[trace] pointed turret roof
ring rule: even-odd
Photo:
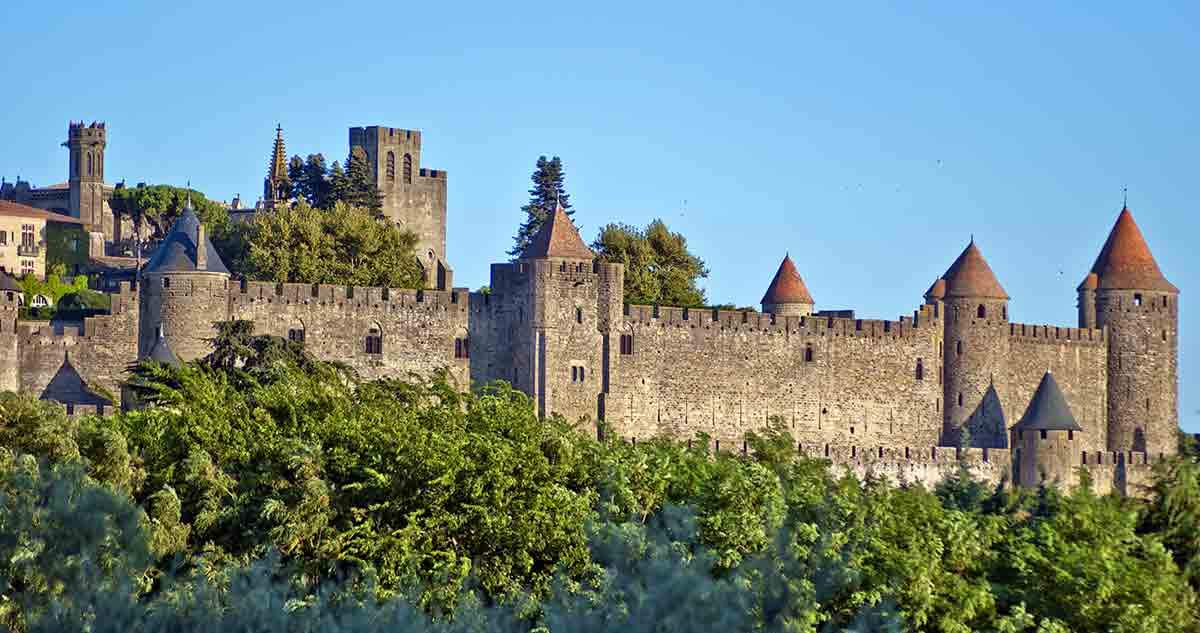
[[[170,348],[160,329],[157,338],[147,357],[163,364],[173,366],[180,366],[180,361]]]
[[[959,297],[1009,299],[993,272],[972,239],[969,244],[942,276],[945,281],[946,297]]]
[[[1082,431],[1071,412],[1061,391],[1050,371],[1046,371],[1030,403],[1023,416],[1013,428],[1015,430],[1061,430]]]
[[[547,258],[594,259],[594,254],[585,244],[578,231],[561,205],[556,202],[555,210],[546,220],[532,239],[523,254],[524,259]]]
[[[189,194],[183,211],[173,224],[167,235],[161,242],[145,267],[144,272],[156,273],[169,272],[211,272],[229,274],[216,249],[209,238],[205,236],[203,246],[206,250],[206,261],[203,270],[197,266],[197,247],[196,243],[200,221],[193,208]]]
[[[113,404],[110,400],[95,393],[88,388],[84,380],[71,363],[68,356],[64,355],[64,362],[41,394],[39,399],[50,400],[66,404],[95,406],[100,405],[109,406]]]
[[[1091,270],[1098,276],[1098,287],[1108,289],[1128,289],[1151,290],[1178,293],[1178,289],[1163,276],[1148,246],[1129,209],[1125,206],[1121,211],[1106,241]]]
[[[937,278],[925,293],[924,296],[927,299],[941,299],[945,297],[946,293],[946,281],[942,278]]]
[[[792,304],[792,303],[813,304],[813,299],[789,255],[785,255],[774,277],[760,303],[767,305]]]
[[[0,271],[0,291],[7,291],[20,292],[23,290],[13,277],[6,272]]]

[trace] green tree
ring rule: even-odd
[[[301,166],[300,156],[293,156],[289,164],[289,174],[292,184],[294,195],[297,200],[303,200],[315,208],[325,208],[330,192],[329,175],[324,156],[319,153],[308,155]]]
[[[654,220],[644,230],[621,224],[610,224],[603,227],[591,246],[601,260],[625,265],[624,299],[626,303],[680,306],[700,306],[706,303],[705,291],[697,285],[699,280],[708,276],[709,272],[702,259],[688,251],[686,239],[680,234],[671,231],[662,220]]]
[[[414,288],[424,287],[422,269],[415,255],[416,236],[389,222],[378,220],[374,212],[338,203],[326,213],[301,202],[292,207],[258,215],[246,230],[247,255],[243,272],[252,278],[285,282]]]
[[[305,185],[305,160],[298,155],[293,155],[289,160],[287,170],[290,189],[289,194],[290,200],[307,199],[303,192]]]
[[[383,197],[373,179],[365,150],[356,146],[352,150],[347,160],[344,178],[334,179],[334,187],[333,200],[379,213],[383,205]]]
[[[534,236],[554,210],[556,204],[560,204],[569,216],[573,216],[574,212],[564,185],[565,175],[560,158],[556,156],[549,160],[544,156],[539,156],[531,178],[533,185],[529,190],[530,200],[521,210],[526,215],[514,238],[514,247],[508,251],[509,256],[520,257]]]
[[[167,185],[140,185],[130,188],[121,183],[116,186],[110,203],[115,211],[131,219],[136,225],[149,228],[149,233],[143,230],[142,239],[161,239],[181,212],[190,193],[193,208],[212,236],[219,236],[230,230],[228,211],[222,204],[208,200],[203,194],[195,190]]]

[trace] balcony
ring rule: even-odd
[[[36,245],[26,244],[21,244],[17,246],[18,257],[38,257],[40,252],[40,247]]]

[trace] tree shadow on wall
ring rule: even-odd
[[[944,431],[940,445],[983,448],[1009,448],[1006,419],[1000,399],[993,383],[989,386],[977,408],[973,411],[961,428]]]

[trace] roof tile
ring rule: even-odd
[[[813,304],[814,300],[789,256],[786,254],[761,301],[765,305],[771,305],[795,303]]]

